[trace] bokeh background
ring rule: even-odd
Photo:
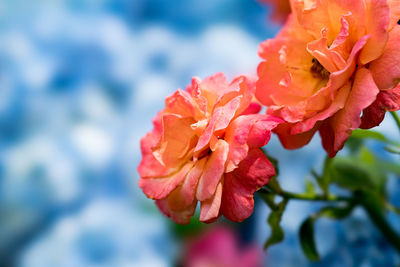
[[[174,266],[184,246],[177,237],[172,224],[159,213],[151,201],[146,198],[137,186],[138,176],[136,168],[140,160],[139,139],[152,128],[151,119],[163,106],[165,97],[176,89],[185,87],[193,76],[204,77],[218,71],[224,71],[229,79],[240,73],[254,74],[258,63],[257,46],[263,40],[273,36],[281,27],[268,21],[269,8],[252,0],[0,0],[0,266],[50,267],[55,266]],[[338,223],[323,219],[317,223],[317,242],[322,258],[321,262],[309,263],[301,252],[297,235],[298,226],[310,213],[318,209],[320,204],[291,202],[281,222],[286,232],[285,241],[269,250],[264,259],[267,266],[397,266],[400,262],[399,257],[366,217],[362,210],[356,210],[350,218]],[[280,160],[281,185],[288,190],[299,191],[304,190],[304,180],[312,166],[321,166],[324,156],[317,136],[307,148],[292,152],[284,151],[275,137],[268,147],[269,153]],[[257,242],[261,247],[270,232],[266,222],[269,211],[258,199],[255,214],[243,224],[235,225],[244,243]],[[400,205],[400,180],[393,176],[388,186],[394,204]],[[394,138],[399,138],[394,125],[388,117],[379,130]],[[400,231],[400,223],[394,216],[391,223]]]

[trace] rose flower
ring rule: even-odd
[[[233,221],[242,221],[252,214],[254,204],[253,193],[269,182],[270,178],[275,175],[274,167],[260,149],[269,141],[272,129],[283,120],[272,116],[258,113],[261,107],[254,101],[255,82],[245,76],[241,76],[228,83],[223,74],[216,74],[204,80],[194,78],[185,91],[178,90],[166,99],[166,107],[153,119],[154,129],[140,140],[143,158],[138,168],[140,176],[139,185],[148,197],[156,200],[156,204],[162,212],[176,222],[184,224],[189,222],[195,211],[198,200],[201,205],[200,221],[212,222],[222,215]]]
[[[353,130],[357,128],[369,128],[379,125],[387,110],[394,111],[400,109],[400,88],[398,84],[400,80],[400,24],[400,0],[360,0],[354,1],[332,0],[291,0],[292,14],[279,34],[273,39],[267,40],[260,45],[259,54],[265,61],[259,64],[256,96],[260,102],[268,106],[267,113],[283,118],[286,122],[275,129],[284,147],[290,149],[302,147],[310,141],[317,130],[319,132],[325,149],[332,158],[341,149]]]
[[[255,244],[248,244],[244,246],[239,242],[240,240],[234,231],[226,227],[218,226],[217,228],[211,229],[187,243],[187,247],[184,249],[183,266],[188,267],[247,267],[258,267],[262,266],[263,260],[263,250]]]

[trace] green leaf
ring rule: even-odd
[[[277,206],[277,210],[272,210],[271,213],[268,218],[268,224],[270,225],[271,231],[270,237],[267,240],[264,246],[265,251],[269,246],[281,242],[284,238],[284,232],[281,226],[280,227],[280,222],[284,211],[288,202],[288,199],[283,199]]]
[[[361,190],[355,192],[355,196],[358,202],[369,209],[374,211],[374,213],[378,214],[382,214],[385,209],[385,199],[378,195],[374,192],[368,191],[361,191]]]
[[[387,171],[384,169],[378,167],[379,162],[375,155],[371,150],[366,147],[361,148],[360,159],[361,160],[360,165],[369,173],[369,177],[373,180],[371,180],[377,189],[383,193],[385,192],[385,186],[387,178]]]
[[[343,219],[347,217],[351,214],[353,210],[355,205],[347,205],[342,207],[336,206],[328,206],[323,208],[319,211],[317,215],[320,217],[324,217],[332,219]]]
[[[358,152],[360,148],[363,144],[365,139],[357,138],[352,138],[350,135],[350,138],[346,141],[345,145],[349,150],[350,154],[354,155],[355,154]]]
[[[388,146],[384,147],[385,150],[391,153],[396,154],[400,154],[400,147],[398,146]]]
[[[399,176],[400,176],[400,164],[394,163],[395,162],[383,161],[379,161],[377,164],[377,168],[380,169],[385,170],[386,172],[395,174]]]
[[[391,244],[396,248],[399,253],[400,251],[400,237],[387,221],[385,217],[384,210],[384,200],[378,195],[372,192],[360,191],[356,191],[355,195],[360,204],[363,206],[373,223],[379,228],[382,233]]]
[[[373,152],[367,148],[368,147],[363,146],[360,153],[360,160],[365,163],[368,163],[370,165],[377,163],[376,162],[375,156]]]
[[[346,189],[353,190],[363,189],[368,190],[373,189],[377,186],[376,179],[373,178],[374,174],[360,161],[355,158],[338,158],[334,161],[332,173],[334,178],[334,182],[340,186]]]
[[[388,139],[381,133],[374,131],[370,130],[366,130],[356,129],[357,130],[353,130],[351,137],[351,138],[362,139],[371,139],[379,141],[386,143],[390,143],[393,142]]]
[[[320,258],[318,252],[316,248],[314,236],[314,224],[315,218],[311,217],[310,217],[304,221],[301,226],[299,232],[299,236],[302,249],[307,258],[312,261],[318,261]]]
[[[312,261],[319,261],[320,257],[316,247],[314,236],[314,224],[317,218],[322,217],[326,217],[332,219],[343,219],[351,214],[356,204],[351,204],[344,206],[328,206],[323,208],[317,213],[311,216],[304,221],[301,226],[299,232],[299,236],[302,249],[307,258]]]
[[[362,145],[364,140],[373,140],[390,145],[397,146],[399,148],[400,144],[396,142],[385,137],[385,135],[381,133],[375,131],[369,130],[365,130],[357,129],[352,132],[352,134],[346,144],[346,145],[350,150],[353,154],[354,154],[359,151],[359,149]]]

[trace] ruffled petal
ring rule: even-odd
[[[331,124],[331,118],[328,119],[322,122],[318,130],[320,135],[323,148],[327,151],[328,155],[332,158],[336,155],[334,147],[335,137],[332,125]]]
[[[340,20],[344,14],[348,14],[351,10],[351,20],[356,22],[358,27],[362,29],[366,28],[366,8],[364,1],[334,0],[311,0],[313,1],[305,0],[291,0],[293,13],[294,13],[300,25],[314,34],[316,39],[318,37],[318,33],[325,27],[329,28],[328,39],[329,43],[332,43],[341,30]]]
[[[373,104],[363,111],[363,115],[361,119],[362,121],[360,128],[365,129],[369,129],[379,125],[383,120],[387,111],[396,111],[400,110],[400,85],[396,86],[398,87],[388,90],[381,91],[378,95],[377,98]]]
[[[140,140],[140,144],[142,155],[142,159],[138,167],[138,172],[140,176],[145,178],[150,177],[159,177],[166,176],[172,173],[174,170],[170,170],[164,166],[154,157],[152,148],[156,146],[160,141],[162,137],[162,112],[159,112],[153,120],[154,127],[152,131],[148,133]]]
[[[240,114],[240,115],[244,115],[257,114],[261,111],[262,107],[261,105],[255,102],[251,102],[249,106],[241,113]]]
[[[238,177],[232,172],[225,174],[225,179],[221,209],[223,215],[228,219],[235,222],[240,222],[244,220],[249,217],[252,213],[254,208],[254,203],[253,194],[252,190],[248,188],[243,186]]]
[[[188,92],[191,96],[194,102],[196,107],[195,110],[196,120],[202,120],[206,117],[207,111],[208,100],[202,95],[202,91],[200,89],[200,85],[201,81],[198,77],[193,77],[190,85],[186,87],[186,92]]]
[[[170,202],[173,201],[173,205],[171,202],[169,207],[173,208],[174,207],[179,210],[184,208],[191,204],[195,199],[196,189],[200,178],[204,170],[205,165],[207,161],[207,156],[197,162],[187,175],[180,189],[175,192],[175,196],[169,199]]]
[[[345,68],[346,62],[339,53],[328,48],[328,42],[327,35],[328,29],[324,28],[321,33],[322,38],[318,40],[311,42],[307,44],[307,49],[318,61],[327,71],[331,73],[339,70]],[[347,22],[344,18],[342,24]]]
[[[220,97],[232,91],[233,89],[234,88],[230,87],[228,82],[226,79],[225,75],[222,73],[217,73],[215,74],[210,76],[200,82],[199,86],[202,94],[207,100],[207,108],[210,113]]]
[[[197,189],[196,197],[199,201],[203,201],[209,199],[216,192],[216,188],[222,177],[225,170],[225,165],[227,158],[229,150],[229,146],[227,142],[221,139],[217,142],[215,151],[211,153],[207,162],[205,166],[204,171],[199,181]]]
[[[366,15],[367,23],[367,30],[371,37],[370,38],[360,54],[360,61],[362,64],[366,64],[376,59],[381,56],[384,48],[388,39],[388,29],[390,21],[390,10],[386,0],[365,0],[367,8],[367,17]]]
[[[364,68],[357,71],[351,92],[344,108],[337,113],[332,119],[332,126],[334,130],[335,136],[333,151],[329,151],[330,156],[334,156],[339,150],[343,148],[345,142],[351,134],[352,131],[360,126],[361,122],[360,116],[363,110],[372,104],[375,100],[379,92],[379,91],[372,77],[371,72],[367,69]]]
[[[265,105],[280,105],[288,106],[295,105],[311,96],[316,91],[327,82],[315,76],[310,70],[313,65],[313,56],[306,52],[307,42],[290,37],[282,36],[275,39],[265,41],[260,45],[259,52],[260,56],[266,60],[258,65],[258,73],[259,79],[256,85],[256,98]]]
[[[310,142],[315,133],[318,129],[319,125],[318,121],[311,130],[302,133],[293,135],[291,134],[291,130],[294,124],[287,123],[281,124],[275,128],[273,132],[277,134],[281,143],[285,149],[297,149],[306,145]]]
[[[254,205],[254,201],[253,196],[254,192],[269,182],[270,179],[276,174],[273,166],[259,148],[255,149],[251,149],[246,159],[243,160],[235,171],[225,174],[224,183],[224,187],[222,199],[221,210],[223,215],[230,220],[237,222],[242,221],[250,216],[253,211]]]
[[[171,96],[167,97],[165,103],[166,107],[165,109],[165,113],[171,113],[175,114],[180,115],[183,117],[195,117],[195,105],[193,99],[188,92],[180,90],[175,91]]]
[[[399,47],[400,41],[400,26],[396,26],[390,33],[388,41],[381,57],[371,63],[369,68],[373,76],[376,83],[380,89],[390,89],[396,86],[400,81],[400,51]]]
[[[194,151],[196,157],[209,145],[215,133],[221,130],[226,129],[226,128],[234,117],[237,109],[240,104],[240,97],[238,96],[233,99],[224,106],[217,108],[214,112],[207,127],[203,133],[200,137]]]
[[[161,164],[170,168],[173,168],[182,164],[182,162],[185,162],[190,155],[187,154],[195,144],[197,140],[197,136],[191,126],[194,122],[193,118],[187,117],[181,117],[180,115],[172,114],[166,114],[162,116],[163,120],[163,135],[161,140],[158,146],[153,148],[153,153],[155,157]]]
[[[220,213],[221,200],[222,194],[222,183],[219,183],[214,194],[211,198],[201,202],[201,206],[200,221],[207,222],[211,222],[218,218]]]
[[[274,39],[270,39],[260,44],[258,53],[265,61],[259,64],[257,71],[259,79],[256,84],[256,97],[263,105],[294,105],[302,101],[307,97],[311,95],[319,85],[320,80],[315,78],[309,71],[312,66],[312,61],[313,57],[307,53],[303,53],[306,49],[307,42],[313,39],[306,40],[299,40],[285,34],[281,34]],[[289,18],[288,24],[293,24],[293,18]],[[308,36],[307,31],[303,35]]]
[[[258,117],[258,120],[255,121],[250,129],[250,130],[247,141],[249,148],[259,148],[264,146],[269,142],[271,135],[271,131],[277,127],[280,124],[284,122],[283,120],[277,117],[269,115],[263,115]]]
[[[155,202],[158,207],[163,214],[172,219],[175,223],[182,224],[189,224],[190,220],[193,216],[195,212],[197,204],[196,202],[193,203],[185,209],[184,210],[176,211],[172,211],[169,207],[167,198],[163,198],[165,199],[157,200]]]
[[[139,182],[139,186],[143,191],[146,195],[148,197],[152,199],[163,199],[182,183],[186,176],[193,166],[193,162],[189,162],[182,167],[178,172],[170,176],[161,178],[140,178]]]
[[[225,140],[229,145],[229,152],[227,162],[226,172],[230,172],[234,170],[243,159],[246,158],[249,148],[261,147],[267,144],[271,136],[271,132],[278,124],[283,122],[283,120],[274,116],[258,114],[251,115],[246,115],[240,116],[233,121],[232,122],[227,129],[225,135]]]
[[[332,103],[328,108],[323,110],[310,118],[298,123],[294,124],[290,132],[290,133],[294,135],[303,133],[308,131],[312,129],[318,121],[324,120],[330,117],[343,108],[345,104],[349,94],[351,90],[351,84],[349,83],[340,89],[337,95],[334,99]]]
[[[244,113],[252,113],[254,114],[259,112],[261,108],[262,107],[253,102],[256,88],[256,82],[257,78],[256,77],[248,76],[243,76],[243,75],[236,78],[232,81],[231,85],[236,84],[238,84],[240,90],[239,91],[239,95],[241,96],[241,100],[240,105],[237,110],[235,115],[237,116],[240,115],[244,115]]]
[[[347,64],[346,67],[339,71],[332,73],[330,77],[332,84],[332,91],[334,91],[342,87],[348,82],[352,75],[354,75],[354,71],[356,70],[357,64],[356,59],[357,61],[357,56],[359,55],[363,48],[366,44],[370,37],[370,35],[365,35],[357,41],[357,42],[353,47],[349,57],[347,60]]]
[[[140,176],[144,178],[153,177],[160,177],[168,175],[171,170],[167,168],[163,165],[155,158],[153,154],[152,147],[156,145],[160,141],[160,136],[154,132],[150,132],[141,139],[141,143],[142,159],[138,167],[138,172]]]
[[[386,2],[388,2],[390,9],[390,23],[388,31],[390,32],[394,27],[398,25],[398,22],[400,18],[400,0],[389,0]]]
[[[242,115],[247,109],[251,109],[258,108],[254,105],[250,105],[253,100],[255,91],[255,84],[256,78],[249,76],[242,76],[244,75],[236,77],[229,85],[229,89],[230,88],[229,92],[219,97],[213,109],[213,113],[217,112],[217,110],[224,106],[231,104],[233,99],[239,100],[240,104],[236,109],[234,114],[235,116]]]

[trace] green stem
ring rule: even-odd
[[[393,111],[391,112],[390,113],[395,121],[398,128],[400,131],[400,118],[396,112]]]
[[[304,194],[288,192],[283,190],[279,190],[279,191],[273,189],[267,185],[265,189],[264,188],[260,190],[260,193],[272,193],[276,195],[280,196],[286,199],[291,199],[305,201],[323,201],[332,202],[343,201],[350,202],[351,198],[344,197],[340,196],[330,195],[316,195]]]
[[[396,250],[400,252],[400,238],[398,234],[389,224],[386,220],[384,213],[379,203],[379,199],[372,193],[368,192],[364,192],[356,192],[357,199],[358,199],[360,204],[363,206],[370,218],[373,222],[377,228],[379,228],[381,232],[386,238],[393,246]]]
[[[384,214],[384,209],[400,214],[400,209],[387,202],[383,202],[374,193],[362,191],[355,192],[353,198],[331,195],[319,195],[303,194],[288,192],[283,190],[279,187],[275,187],[267,185],[258,192],[262,195],[261,196],[271,209],[275,209],[276,205],[271,197],[268,196],[272,194],[280,196],[286,201],[293,199],[293,200],[312,201],[322,201],[331,202],[344,201],[353,205],[357,204],[363,207],[374,224],[398,252],[400,252],[400,237],[397,232],[393,229],[387,221]],[[400,120],[399,122],[399,130],[400,128]]]
[[[259,194],[263,200],[271,209],[272,210],[276,210],[278,209],[278,205],[274,202],[273,198],[270,198],[270,195],[264,190],[262,189],[258,191]]]
[[[343,197],[339,196],[331,195],[316,195],[304,194],[294,193],[283,191],[279,194],[279,195],[283,197],[284,198],[299,200],[306,201],[325,201],[329,202],[346,201],[350,201],[350,198]]]

